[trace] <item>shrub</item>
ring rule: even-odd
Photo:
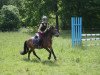
[[[19,13],[19,9],[18,11],[17,7],[10,5],[4,5],[1,10],[1,16],[0,20],[1,18],[0,23],[0,30],[5,31],[13,31],[18,30],[18,29],[20,26],[20,20],[19,16],[20,18]]]

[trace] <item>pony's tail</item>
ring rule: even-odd
[[[27,46],[27,41],[25,41],[24,44],[24,50],[19,53],[22,55],[28,54],[26,53],[30,50],[29,49]]]

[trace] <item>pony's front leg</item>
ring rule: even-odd
[[[52,46],[50,49],[53,55],[55,60],[57,60],[54,52]]]
[[[51,57],[51,51],[47,48],[45,49],[49,52],[49,56],[48,58],[50,61]]]
[[[40,60],[41,60],[37,55],[35,51],[36,50],[33,50],[33,54]]]

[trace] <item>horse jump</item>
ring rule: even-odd
[[[71,17],[71,21],[72,33],[72,47],[82,45],[82,41],[87,41],[96,40],[100,40],[100,34],[82,34],[82,17]],[[97,45],[99,45],[98,43]],[[95,45],[95,44],[94,43],[94,45]],[[88,46],[89,46],[89,45],[88,44]]]

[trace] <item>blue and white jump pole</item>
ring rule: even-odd
[[[71,17],[71,23],[72,27],[71,25],[72,29],[71,28],[72,32],[72,47],[78,46],[81,45],[82,41],[81,38],[82,40],[82,17]]]

